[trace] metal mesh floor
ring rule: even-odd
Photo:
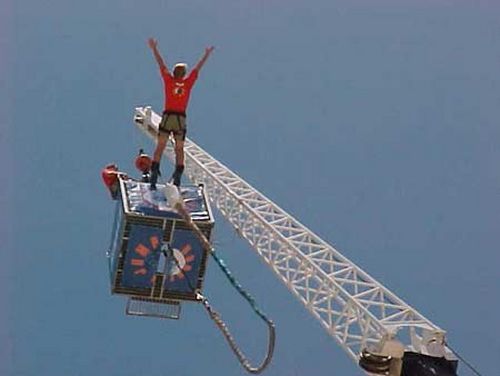
[[[152,317],[172,319],[179,319],[180,315],[181,307],[180,302],[176,301],[157,301],[152,299],[144,298],[140,298],[134,297],[129,299],[126,308],[126,314],[128,315]]]

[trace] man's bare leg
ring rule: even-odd
[[[151,169],[151,190],[156,190],[156,185],[158,177],[160,175],[160,164],[161,158],[167,144],[168,140],[168,134],[160,133],[157,139],[157,143],[153,158]]]
[[[173,182],[173,184],[179,187],[183,171],[184,171],[184,141],[181,137],[176,135],[176,139],[174,148],[176,159],[176,167],[174,172],[172,176]]]

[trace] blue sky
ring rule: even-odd
[[[134,106],[148,104],[160,112],[163,101],[159,73],[145,42],[150,35],[156,37],[168,64],[183,60],[193,65],[208,44],[217,46],[192,93],[188,136],[450,334],[447,340],[486,375],[498,373],[495,360],[500,350],[500,257],[498,253],[500,213],[500,75],[500,5],[494,1],[339,0],[295,1],[130,1],[6,1],[0,5],[2,114],[1,142],[5,176],[1,189],[3,254],[0,269],[0,374],[9,376],[110,375],[244,375],[242,370],[200,305],[185,305],[180,322],[125,317],[123,298],[110,296],[105,255],[111,230],[113,207],[98,175],[102,166],[112,160],[132,173],[132,160],[140,146],[152,151],[153,145],[131,125]],[[215,237],[218,249],[235,274],[277,324],[276,356],[266,375],[361,375],[360,371],[256,255],[218,218]],[[265,338],[264,328],[211,262],[206,276],[205,293],[228,321],[242,345],[255,360],[263,354]]]

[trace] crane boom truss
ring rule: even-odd
[[[294,218],[193,142],[186,138],[185,149],[185,171],[191,181],[204,185],[209,198],[236,230],[259,254],[288,288],[293,292],[309,311],[346,351],[355,361],[363,348],[380,346],[383,340],[395,337],[402,342],[407,350],[441,356],[449,353],[444,344],[445,331],[436,326],[328,244]],[[161,118],[148,107],[138,107],[135,113],[135,124],[154,140]],[[170,150],[169,157],[173,158]]]

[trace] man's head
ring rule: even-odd
[[[178,63],[174,65],[173,74],[174,77],[177,78],[182,78],[186,75],[187,71],[187,64],[183,63]]]

